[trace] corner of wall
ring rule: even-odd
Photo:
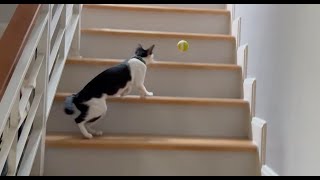
[[[267,122],[255,116],[256,96],[256,78],[247,78],[248,58],[248,49],[249,45],[247,43],[243,45],[240,44],[241,34],[241,17],[235,17],[235,4],[227,4],[227,10],[229,10],[231,15],[231,35],[236,38],[237,56],[237,65],[241,66],[242,70],[243,82],[243,99],[248,101],[250,105],[250,114],[252,119],[251,122],[251,130],[249,136],[256,145],[257,145],[259,154],[261,173],[264,176],[273,176],[277,175],[272,169],[265,165],[266,153],[266,140],[267,126]]]

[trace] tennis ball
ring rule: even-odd
[[[184,40],[182,40],[178,42],[177,46],[180,51],[184,52],[188,50],[189,46],[188,42]]]

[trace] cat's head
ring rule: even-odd
[[[138,47],[136,48],[135,55],[142,57],[146,62],[146,64],[152,63],[154,61],[154,57],[153,50],[155,46],[156,45],[153,45],[147,49],[144,49],[141,44],[138,44]]]

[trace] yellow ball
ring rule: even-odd
[[[184,40],[182,40],[178,42],[177,46],[180,51],[184,52],[188,50],[189,46],[188,42]]]

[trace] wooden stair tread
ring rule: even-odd
[[[183,97],[176,97],[160,96],[156,96],[141,98],[140,96],[134,95],[127,95],[129,96],[121,97],[110,97],[108,98],[108,102],[114,102],[133,103],[137,103],[166,104],[187,105],[194,105],[215,106],[249,106],[249,102],[246,101],[242,99],[238,99],[216,98],[205,98]],[[73,93],[57,92],[55,96],[55,100],[59,101],[63,101],[66,97],[71,95]]]
[[[105,28],[82,28],[81,32],[83,33],[98,34],[103,34],[101,35],[107,34],[112,35],[133,36],[140,36],[151,37],[166,38],[164,37],[171,38],[176,38],[195,39],[216,40],[224,40],[231,41],[235,42],[235,37],[231,35],[215,34],[196,33],[192,33],[172,32],[156,31],[136,30],[117,29]]]
[[[73,148],[104,148],[108,149],[112,148],[139,149],[171,150],[183,150],[206,151],[242,151],[257,152],[257,148],[255,144],[250,140],[236,139],[224,139],[202,138],[178,137],[153,136],[119,135],[115,135],[96,137],[90,140],[84,139],[81,135],[67,134],[63,134],[59,133],[57,134],[48,134],[46,138],[46,144],[50,147]]]
[[[83,6],[84,8],[93,9],[104,9],[119,10],[134,11],[163,12],[170,13],[168,12],[179,13],[191,13],[204,14],[223,15],[230,16],[230,12],[228,10],[222,9],[214,9],[194,8],[174,7],[161,6],[157,6],[139,5],[132,5],[104,4],[84,4]]]
[[[241,70],[241,66],[236,65],[232,64],[224,64],[204,63],[186,63],[182,62],[164,61],[156,61],[151,64],[148,65],[148,67],[153,68],[165,68],[186,69],[193,69],[197,70],[201,69],[212,70]],[[72,57],[67,60],[67,64],[71,64],[90,65],[108,65],[112,66],[122,62],[124,61],[120,59],[113,59],[93,58],[80,58]]]

